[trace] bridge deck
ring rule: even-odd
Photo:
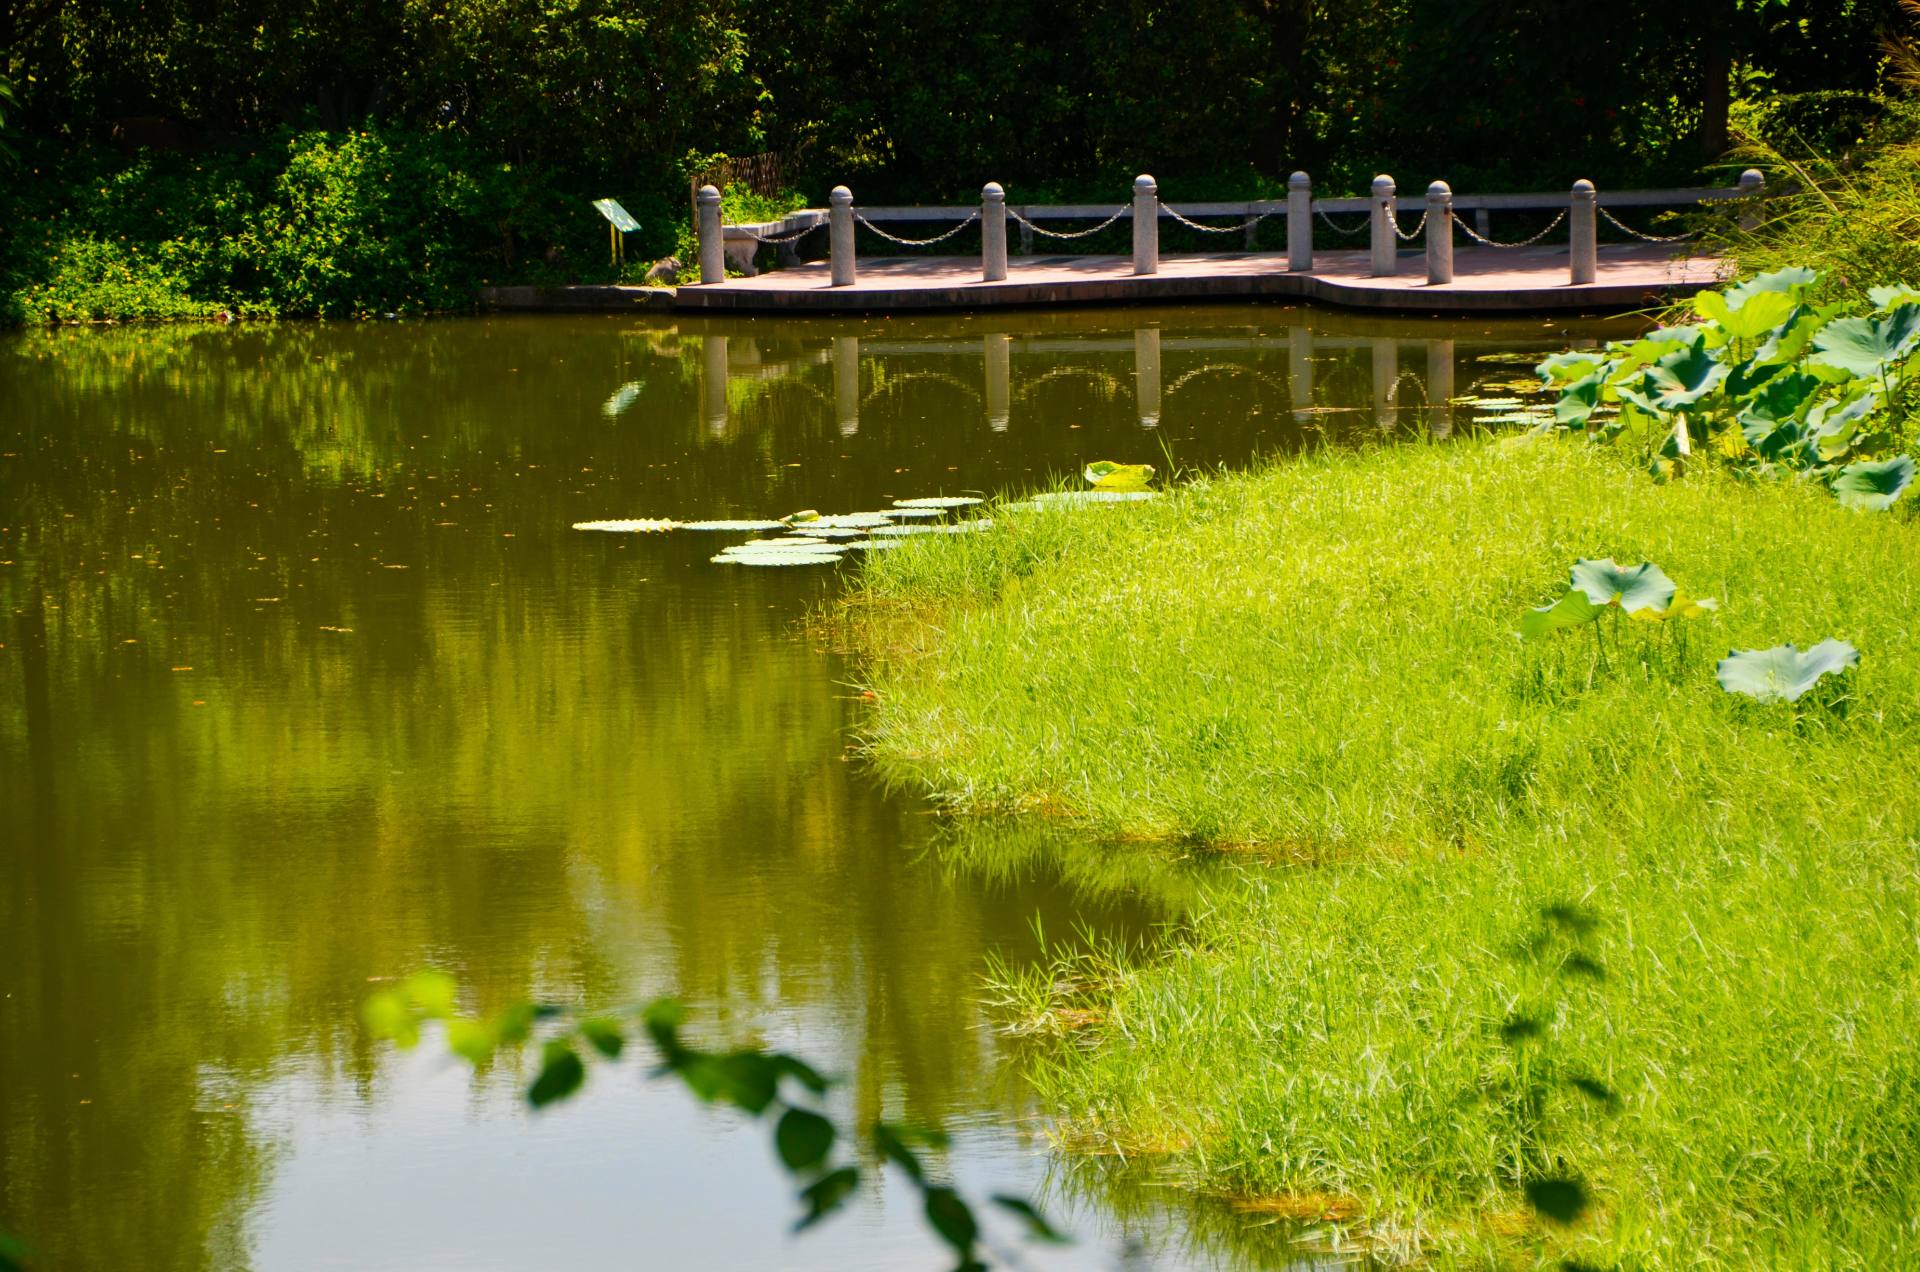
[[[833,288],[825,261],[710,285],[681,285],[671,306],[682,311],[812,313],[974,309],[1011,306],[1147,303],[1216,299],[1304,299],[1357,308],[1432,313],[1622,310],[1655,304],[1714,285],[1723,272],[1723,262],[1713,257],[1679,257],[1655,244],[1601,246],[1597,282],[1571,286],[1565,246],[1498,250],[1456,248],[1454,283],[1427,285],[1423,252],[1403,252],[1397,276],[1370,277],[1367,251],[1317,253],[1312,273],[1289,274],[1283,254],[1237,253],[1163,256],[1156,275],[1134,276],[1129,256],[1038,256],[1013,258],[1006,281],[982,283],[978,256],[869,258],[860,260],[856,284]]]

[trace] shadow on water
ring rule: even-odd
[[[27,1235],[55,1268],[584,1267],[638,1249],[656,1266],[901,1267],[938,1262],[915,1216],[892,1196],[790,1244],[790,1202],[761,1135],[612,1072],[569,1108],[529,1120],[506,1070],[481,1079],[371,1047],[354,1022],[371,984],[429,963],[456,971],[479,1007],[530,994],[600,1004],[673,991],[717,1031],[773,1039],[846,1076],[845,1110],[949,1127],[963,1180],[1021,1190],[1040,1184],[1050,1157],[979,994],[986,960],[1040,958],[1040,938],[1146,939],[1192,896],[1191,869],[1162,858],[982,831],[962,850],[921,806],[880,789],[850,759],[849,669],[806,640],[798,620],[839,586],[834,572],[719,570],[711,536],[579,535],[574,520],[862,509],[899,497],[1024,486],[1100,458],[1158,461],[1162,435],[1184,464],[1231,464],[1336,436],[1453,427],[1434,403],[1514,368],[1481,358],[1607,334],[1599,325],[1397,323],[1294,309],[1210,309],[811,323],[574,319],[35,332],[0,339],[0,1227]],[[1111,1267],[1132,1248],[1092,1205],[1089,1240],[1042,1267]],[[1152,1267],[1213,1266],[1225,1256],[1171,1246]]]

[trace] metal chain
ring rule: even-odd
[[[816,229],[825,228],[825,222],[805,227],[797,231],[785,235],[763,236],[740,225],[731,225],[723,226],[723,231],[727,230],[736,231],[761,244],[770,245],[780,245],[795,241]]]
[[[1624,224],[1603,207],[1596,205],[1600,215],[1617,229],[1630,236],[1651,243],[1674,243],[1684,241],[1693,237],[1693,233],[1689,231],[1678,235],[1668,236],[1657,236],[1638,231]]]
[[[1364,216],[1359,224],[1351,228],[1343,227],[1337,224],[1327,212],[1317,208],[1313,211],[1326,225],[1336,233],[1348,235],[1357,234],[1366,231],[1370,224],[1370,216]]]
[[[1202,224],[1190,219],[1171,206],[1163,203],[1160,208],[1177,222],[1194,230],[1209,233],[1232,233],[1246,230],[1276,214],[1272,212],[1255,214],[1234,225],[1217,227]]]
[[[979,219],[981,214],[977,211],[972,213],[964,220],[947,231],[926,239],[909,239],[897,236],[880,229],[856,211],[853,217],[858,223],[881,238],[899,245],[911,247],[923,247],[939,243],[956,235]]]
[[[1565,220],[1568,214],[1564,208],[1546,227],[1528,239],[1511,243],[1498,242],[1480,234],[1455,212],[1452,219],[1472,240],[1485,246],[1503,249],[1516,249],[1533,245],[1541,241]]]
[[[1054,239],[1070,240],[1088,237],[1109,227],[1124,217],[1130,216],[1132,211],[1131,205],[1125,205],[1105,221],[1100,224],[1085,230],[1072,232],[1060,232],[1048,230],[1034,223],[1011,207],[1007,209],[1008,216],[1035,233]]]
[[[1393,209],[1388,209],[1388,221],[1396,236],[1403,241],[1414,241],[1418,239],[1426,224],[1431,208],[1423,212],[1419,221],[1411,232],[1401,231],[1398,221],[1397,214]]]

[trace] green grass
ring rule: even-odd
[[[1072,985],[1081,1046],[1046,1049],[1033,1074],[1073,1144],[1149,1154],[1172,1174],[1211,1191],[1344,1197],[1394,1250],[1472,1265],[1574,1256],[1599,1267],[1920,1265],[1920,549],[1920,532],[1906,514],[1855,514],[1796,484],[1742,485],[1712,474],[1661,487],[1602,453],[1546,441],[1321,454],[1252,474],[1204,481],[1154,505],[1000,517],[995,533],[909,546],[872,562],[859,598],[875,693],[867,747],[882,770],[965,811],[1044,810],[1094,833],[1260,846],[1200,903],[1185,939],[1139,966],[1117,960],[1007,987],[1036,1014]],[[1578,555],[1656,561],[1689,592],[1721,598],[1719,616],[1672,627],[1622,621],[1524,646],[1513,635],[1520,610],[1549,599]],[[1839,707],[1763,708],[1723,693],[1712,672],[1725,651],[1831,637],[1851,639],[1864,653]],[[1550,1233],[1529,1216],[1519,1185],[1553,1172],[1584,1177],[1597,1206],[1574,1230]],[[1605,975],[1573,975],[1564,936],[1523,953],[1545,907],[1565,902],[1600,920],[1584,947]],[[1520,1016],[1543,1021],[1540,1037],[1515,1044],[1501,1032]],[[1599,1081],[1618,1103],[1583,1096],[1571,1077]]]

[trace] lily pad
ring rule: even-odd
[[[625,533],[654,533],[672,530],[679,524],[669,519],[638,519],[634,520],[601,520],[573,523],[572,528],[577,530]]]
[[[918,507],[908,508],[896,507],[888,510],[883,514],[891,521],[903,521],[936,519],[946,515],[947,510],[943,508],[927,507]]]
[[[820,541],[850,540],[862,537],[867,532],[859,529],[830,526],[807,525],[793,527],[793,534],[798,537]]]
[[[902,546],[902,541],[897,538],[868,538],[846,544],[847,549],[859,551],[868,551],[890,549]]]
[[[942,525],[893,525],[876,528],[872,534],[877,538],[897,538],[910,536],[943,534],[948,535],[983,532],[992,528],[993,521],[983,518]]]
[[[1658,566],[1648,562],[1629,568],[1608,559],[1581,559],[1575,562],[1570,579],[1570,587],[1583,593],[1597,606],[1617,605],[1629,615],[1648,608],[1665,611],[1678,591],[1676,585]]]
[[[1912,458],[1902,455],[1885,460],[1854,463],[1841,469],[1832,481],[1832,489],[1839,502],[1848,507],[1872,510],[1886,510],[1911,484],[1915,471],[1915,463]]]
[[[601,409],[603,415],[609,418],[616,417],[631,407],[637,400],[640,394],[640,381],[633,381],[620,386],[605,402]]]
[[[1727,692],[1743,694],[1763,703],[1792,702],[1804,695],[1825,675],[1843,673],[1859,663],[1859,652],[1850,642],[1830,638],[1803,652],[1790,643],[1767,650],[1733,651],[1717,665],[1716,677]]]
[[[1158,492],[1148,491],[1129,491],[1090,490],[1048,492],[1035,495],[1029,499],[1010,506],[1022,510],[1034,510],[1042,508],[1088,504],[1102,504],[1139,502],[1159,498]]]
[[[816,514],[814,518],[804,526],[795,526],[796,529],[810,530],[814,528],[829,529],[871,529],[891,524],[889,516],[881,512],[859,512],[843,514],[825,515]]]
[[[942,509],[972,506],[983,502],[982,498],[970,496],[935,496],[892,501],[895,509],[918,509],[923,508]]]
[[[699,531],[736,532],[757,532],[782,530],[787,528],[783,522],[775,520],[760,520],[741,519],[737,520],[711,520],[677,523],[678,528]]]
[[[841,558],[839,552],[822,550],[802,551],[797,549],[756,551],[741,551],[736,549],[723,552],[711,558],[711,563],[778,567],[837,563]]]
[[[1116,491],[1143,491],[1154,475],[1154,467],[1149,464],[1135,464],[1131,465],[1102,460],[1088,464],[1083,473],[1084,478],[1097,489]]]

